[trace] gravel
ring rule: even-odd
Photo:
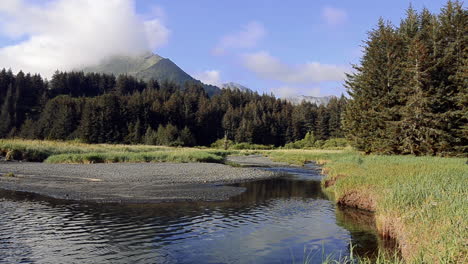
[[[181,201],[201,201],[224,200],[244,192],[244,188],[228,186],[224,184],[275,177],[275,173],[253,168],[236,168],[221,164],[205,163],[125,163],[103,164],[55,164],[24,162],[10,162],[0,161],[0,176],[12,172],[15,177],[0,177],[0,189],[32,193],[60,199],[97,202],[102,203],[147,203]]]

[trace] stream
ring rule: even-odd
[[[378,250],[392,247],[376,235],[372,215],[361,211],[338,208],[322,191],[320,183],[322,177],[315,166],[311,164],[301,168],[285,167],[268,168],[283,175],[278,178],[234,184],[246,188],[245,192],[226,201],[214,202],[186,202],[145,205],[104,205],[55,200],[30,194],[22,194],[0,190],[0,263],[321,263],[326,257],[337,260],[350,255],[350,245],[353,244],[353,254],[360,256],[373,256]]]

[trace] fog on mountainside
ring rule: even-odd
[[[96,65],[85,67],[82,71],[89,73],[93,72],[117,75],[126,74],[145,81],[156,80],[161,83],[164,82],[170,82],[178,85],[184,88],[185,82],[191,82],[202,85],[207,93],[210,95],[218,94],[221,90],[216,86],[205,84],[195,79],[184,71],[169,59],[160,56],[151,52],[146,52],[138,56],[113,56],[105,59]]]

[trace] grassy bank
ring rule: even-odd
[[[72,141],[64,142],[54,141],[24,140],[10,139],[8,140],[0,140],[0,155],[8,159],[54,163],[105,163],[128,162],[208,162],[219,163],[223,162],[226,155],[231,152],[219,150],[188,148],[177,148],[142,145],[122,145],[100,144],[86,144]]]
[[[356,152],[304,151],[291,151],[283,150],[267,152],[274,160],[302,164],[306,161],[317,161],[326,162],[325,169],[329,186],[327,190],[331,192],[337,201],[345,204],[375,211],[378,228],[382,235],[394,237],[400,242],[403,255],[408,263],[466,263],[468,254],[466,240],[468,236],[468,222],[466,217],[468,210],[468,166],[463,158],[422,157],[406,156],[390,156],[362,155]]]
[[[327,174],[324,184],[337,202],[363,209],[374,211],[380,234],[396,238],[399,242],[405,259],[410,263],[466,263],[468,254],[466,240],[468,236],[466,215],[468,211],[468,166],[464,158],[455,158],[363,155],[349,149],[343,150],[237,150],[228,151],[209,149],[160,147],[156,146],[141,146],[97,144],[93,145],[76,142],[65,142],[22,140],[0,140],[0,155],[17,160],[42,161],[53,163],[91,163],[114,162],[224,162],[224,158],[230,154],[262,154],[270,156],[273,160],[301,165],[309,161],[316,161],[325,165],[324,170]]]

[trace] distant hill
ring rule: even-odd
[[[86,72],[92,72],[112,74],[116,75],[125,74],[131,75],[139,79],[147,81],[151,79],[157,80],[161,82],[167,81],[175,83],[182,87],[187,82],[193,82],[201,84],[209,95],[217,94],[221,91],[218,87],[211,85],[204,84],[200,81],[195,79],[184,71],[169,59],[160,56],[150,52],[137,56],[115,56],[105,59],[97,65],[87,67],[82,70]]]
[[[327,106],[331,99],[336,98],[336,96],[331,96],[317,97],[300,95],[298,96],[284,97],[285,100],[295,105],[301,104],[303,101],[315,104],[318,106],[322,105]],[[223,89],[238,90],[244,92],[252,92],[252,89],[249,88],[237,83],[233,82],[229,82],[221,85],[220,87]]]
[[[252,90],[251,89],[244,86],[240,84],[233,82],[229,82],[221,85],[221,88],[224,89],[236,90],[244,92],[252,92]]]
[[[289,97],[285,98],[284,99],[292,103],[293,104],[297,104],[295,105],[302,103],[303,101],[318,105],[318,106],[322,105],[327,106],[331,99],[336,98],[336,96],[331,96],[317,97],[300,95],[300,96]]]

